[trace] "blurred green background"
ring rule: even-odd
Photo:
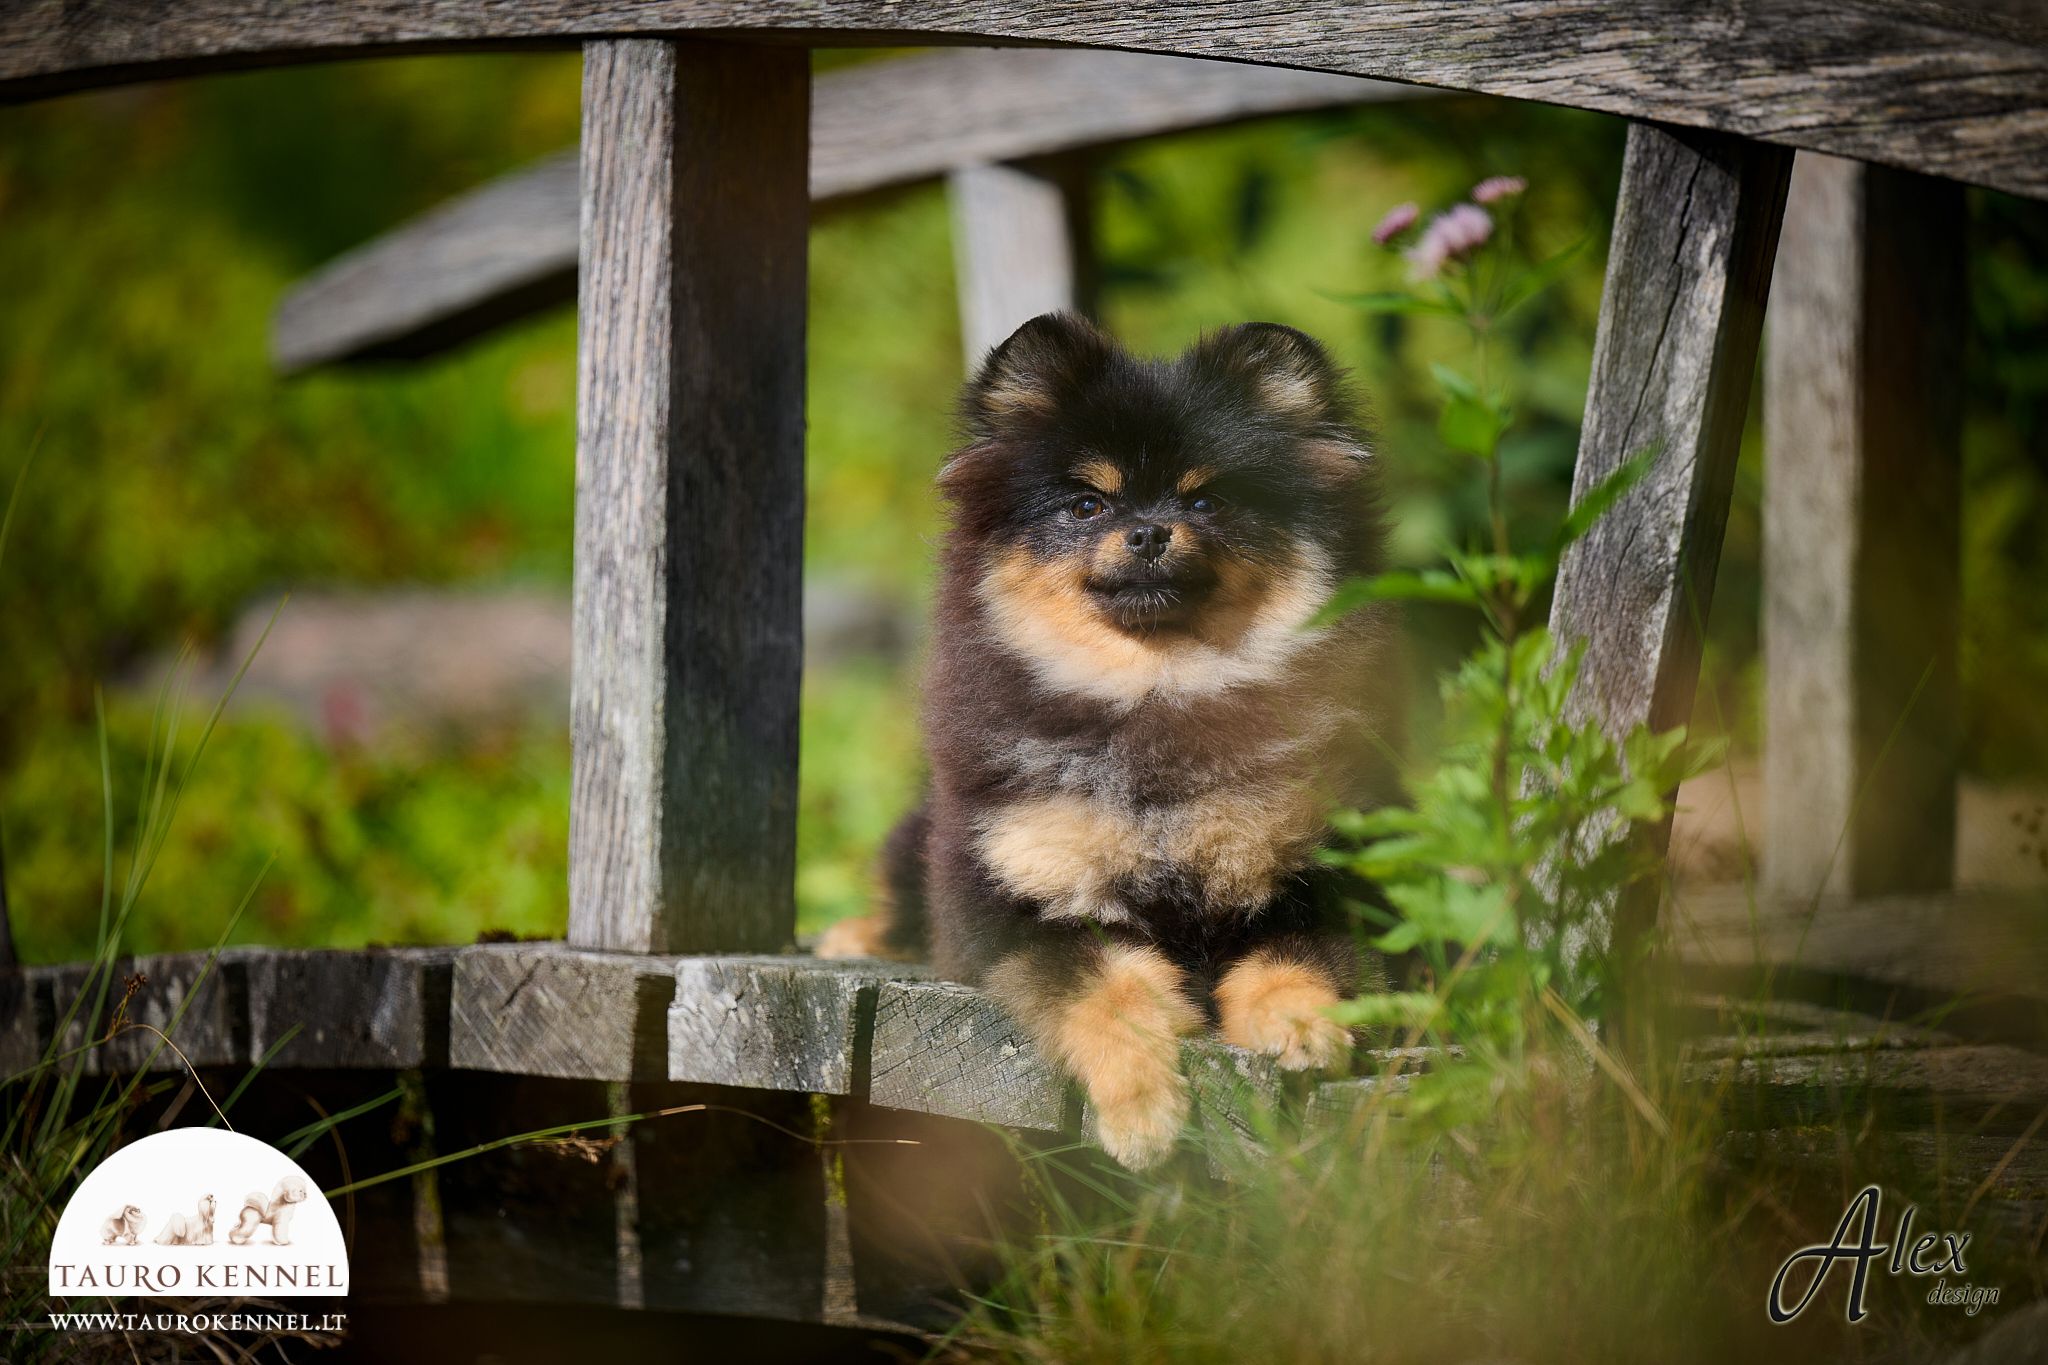
[[[186,643],[221,652],[233,622],[283,591],[515,584],[562,592],[570,569],[575,326],[565,311],[436,362],[277,379],[265,355],[269,314],[289,284],[336,254],[473,185],[571,143],[578,121],[578,59],[552,55],[406,59],[158,84],[0,111],[0,481],[22,487],[0,574],[0,810],[8,903],[23,957],[50,960],[89,951],[98,914],[104,831],[95,695],[103,690],[117,848],[132,836],[164,656]],[[1537,535],[1564,505],[1624,130],[1617,120],[1500,101],[1442,99],[1301,117],[1155,141],[1105,158],[1099,171],[1105,319],[1138,349],[1177,350],[1204,328],[1253,317],[1287,321],[1326,339],[1371,395],[1390,478],[1397,560],[1417,565],[1475,528],[1480,498],[1468,470],[1437,444],[1430,360],[1461,359],[1459,337],[1428,322],[1361,315],[1333,297],[1398,281],[1399,262],[1370,245],[1370,227],[1396,201],[1444,206],[1488,173],[1529,178],[1519,229],[1540,255],[1588,240],[1564,285],[1518,319],[1511,339],[1521,411],[1506,458],[1525,532]],[[558,713],[352,734],[255,703],[231,711],[198,770],[128,940],[139,951],[210,943],[264,860],[276,856],[236,937],[291,945],[468,940],[483,931],[559,933],[566,916],[567,737]],[[852,590],[914,619],[929,587],[933,472],[946,449],[961,366],[945,198],[933,187],[878,197],[823,218],[812,233],[807,582]],[[1971,771],[2002,779],[2048,772],[2048,219],[2041,207],[1973,191],[1972,327],[1966,463],[1966,717]],[[805,930],[861,907],[870,854],[918,785],[913,661],[882,655],[843,658],[805,677],[799,897]],[[1759,450],[1751,430],[1721,575],[1700,718],[1755,747]],[[1422,681],[1469,642],[1467,621],[1418,612],[1414,669]],[[176,706],[187,746],[211,694]]]

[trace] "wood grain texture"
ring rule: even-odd
[[[1766,669],[1764,874],[1775,895],[1871,894],[1947,888],[1954,869],[1959,719],[1958,649],[1965,205],[1959,185],[1840,159],[1801,154],[1795,167],[1768,315],[1764,388],[1765,460],[1763,641]]]
[[[1028,8],[969,0],[652,0],[626,7],[595,0],[296,0],[189,0],[169,10],[156,0],[23,0],[0,14],[0,98],[25,99],[115,82],[340,56],[709,31],[758,31],[803,44],[992,42],[1109,47],[1304,68],[1522,98],[1707,129],[1873,161],[2040,197],[2048,187],[2048,25],[2035,13],[1916,0],[1497,0],[1452,7],[1428,0],[1201,0],[1167,5],[1092,1]]]
[[[1025,321],[1047,312],[1064,311],[1093,312],[1092,264],[1086,167],[1069,162],[1063,166],[973,165],[956,169],[947,178],[964,357],[970,371]]]
[[[798,690],[801,669],[807,62],[801,51],[637,40],[590,45],[584,68],[582,269],[574,590],[570,940],[582,946],[648,952],[777,950],[792,941]]]
[[[122,1015],[126,1025],[83,1056],[86,1075],[129,1073],[146,1065],[153,1071],[185,1071],[180,1051],[193,1067],[239,1066],[249,1061],[245,974],[246,958],[262,950],[228,949],[209,962],[206,952],[117,958],[103,1005],[95,1012],[99,996],[97,980],[87,992],[88,963],[28,968],[43,1043],[56,1037],[60,1052],[68,1052],[108,1036],[127,982],[142,978]],[[73,1001],[83,998],[79,1008],[63,1023]],[[159,1035],[167,1035],[177,1050],[162,1043]]]
[[[0,969],[0,1079],[33,1067],[41,1059],[43,1038],[36,1007],[36,993],[31,976],[23,968]]]
[[[269,951],[249,955],[244,962],[251,1059],[270,1056],[270,1066],[282,1068],[405,1069],[446,1066],[448,1055],[447,1024],[455,948],[421,948],[342,951]],[[272,1056],[271,1050],[295,1025],[299,1030]]]
[[[667,1066],[666,1015],[675,991],[675,959],[647,955],[583,951],[558,943],[487,944],[459,951],[454,965],[449,1024],[449,1064],[457,1068],[559,1078],[615,1081],[665,1079]]]
[[[928,53],[830,72],[816,79],[811,116],[810,192],[816,209],[870,192],[939,177],[960,166],[1035,157],[1258,116],[1428,94],[1414,87],[1323,74],[1114,52],[966,49]],[[288,372],[331,362],[427,356],[575,298],[580,177],[573,151],[491,183],[344,255],[292,288],[273,319],[272,356]]]
[[[948,983],[887,983],[879,989],[870,1066],[869,1099],[877,1105],[1036,1130],[1063,1131],[1070,1127],[1069,1081],[993,1001],[976,990]]]
[[[1573,485],[1574,502],[1636,454],[1657,451],[1651,470],[1563,557],[1552,605],[1551,630],[1561,646],[1585,643],[1584,661],[1568,707],[1618,738],[1642,724],[1661,732],[1689,721],[1785,194],[1792,156],[1782,149],[1721,135],[1636,123],[1629,133]],[[1656,915],[1657,887],[1650,883],[1623,897],[1606,931],[1622,950]],[[1669,822],[1635,835],[1658,853],[1668,843]]]
[[[1584,639],[1589,649],[1574,707],[1617,735],[1645,722],[1657,730],[1688,723],[1696,680],[1701,623],[1708,614],[1790,162],[1783,151],[1735,139],[1637,124],[1630,129],[1573,485],[1574,501],[1639,452],[1657,451],[1651,471],[1564,557],[1552,611],[1552,628],[1562,644]]]
[[[669,1078],[675,1081],[835,1095],[855,1094],[863,1080],[878,987],[887,980],[929,975],[919,967],[854,959],[826,961],[800,957],[718,957],[683,958],[677,965],[677,986],[668,1021]]]
[[[1947,1047],[1834,1050],[1806,1054],[1729,1057],[1685,1063],[1680,1070],[1681,1080],[1723,1094],[1722,1109],[1733,1128],[1772,1129],[1854,1121],[1871,1112],[1888,1128],[1951,1125],[1958,1131],[2010,1135],[2024,1132],[2048,1102],[2048,1058],[2027,1049],[1998,1045],[1967,1045]]]

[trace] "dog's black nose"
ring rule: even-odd
[[[1155,561],[1167,551],[1172,532],[1170,527],[1153,524],[1134,528],[1126,533],[1126,543],[1132,553],[1147,561]]]

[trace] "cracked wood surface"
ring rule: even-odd
[[[646,952],[775,951],[792,942],[801,639],[807,226],[805,179],[809,76],[803,53],[788,49],[632,40],[592,44],[584,61],[581,261],[587,288],[580,314],[574,557],[569,941],[585,947]]]
[[[874,1104],[1033,1130],[1063,1131],[1071,1127],[1067,1079],[987,996],[962,985],[935,983],[884,983],[878,997],[870,1064],[869,1099]]]
[[[275,1068],[396,1069],[446,1065],[449,976],[457,949],[294,950],[241,947],[221,951],[209,971],[205,952],[118,958],[97,1015],[98,984],[74,1013],[89,965],[74,963],[0,972],[0,1077],[33,1064],[63,1024],[60,1050],[68,1051],[105,1036],[128,980],[141,978],[124,1018],[168,1033],[178,1050],[157,1046],[157,1037],[145,1029],[127,1030],[85,1055],[89,1075],[147,1065],[157,1072],[182,1069],[179,1051],[197,1067],[234,1068],[269,1058]]]
[[[650,955],[583,951],[557,943],[490,944],[462,950],[456,957],[450,1007],[450,1065],[460,1068],[558,1078],[618,1081],[665,1079],[667,1058],[663,1043],[667,1010],[674,996],[676,959]]]
[[[865,1078],[864,1067],[878,991],[886,980],[927,976],[930,970],[914,965],[852,959],[828,961],[783,957],[686,957],[677,964],[676,998],[666,1017],[669,1080],[835,1095],[858,1095]]]
[[[1114,52],[966,49],[928,53],[827,72],[813,82],[809,184],[814,209],[878,190],[937,178],[963,167],[991,165],[1264,115],[1427,94],[1413,87],[1324,74]],[[272,359],[287,372],[336,361],[428,356],[576,298],[579,188],[577,155],[573,150],[474,190],[340,257],[294,287],[277,309],[272,330]]]
[[[1574,504],[1638,453],[1655,452],[1649,471],[1563,556],[1549,620],[1560,649],[1583,643],[1587,650],[1567,708],[1618,740],[1641,724],[1659,732],[1688,723],[1792,160],[1786,150],[1721,134],[1636,123],[1629,130],[1573,485]],[[1656,916],[1659,887],[1651,881],[1624,894],[1606,931],[1622,953]],[[1659,855],[1669,838],[1669,821],[1631,836]]]
[[[595,0],[189,0],[170,8],[155,0],[23,0],[0,14],[0,99],[25,99],[132,80],[349,56],[496,46],[571,45],[588,38],[743,33],[808,45],[1002,43],[1107,47],[1295,67],[1527,99],[1700,128],[1888,164],[2037,197],[2048,195],[2048,20],[2021,4],[1966,7],[1929,0],[1503,0],[1452,6],[1429,0],[1202,0],[1168,5],[1089,0],[1052,7],[1020,7],[975,0],[651,0],[626,7]]]

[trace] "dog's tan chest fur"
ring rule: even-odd
[[[1132,716],[1106,742],[1033,740],[1020,746],[1014,760],[1017,785],[1031,793],[994,805],[980,818],[978,850],[994,877],[1012,892],[1040,903],[1050,917],[1120,924],[1140,913],[1149,895],[1168,886],[1198,885],[1202,901],[1216,913],[1250,912],[1271,899],[1280,880],[1305,865],[1323,834],[1325,809],[1352,794],[1340,737],[1361,730],[1364,721],[1354,712],[1285,705],[1277,697],[1262,705],[1252,698],[1210,718],[1191,711],[1158,718]]]

